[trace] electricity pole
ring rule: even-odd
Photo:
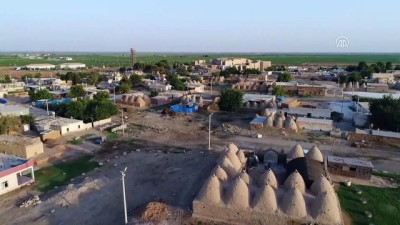
[[[121,176],[123,192],[123,196],[124,210],[124,215],[125,223],[123,224],[128,224],[127,209],[126,199],[125,184],[125,175],[126,175],[125,173],[127,169],[127,167],[125,167],[124,171],[121,171]]]
[[[209,146],[208,144],[208,150],[211,150],[211,118],[213,114],[212,112],[209,116],[209,144],[208,142]]]

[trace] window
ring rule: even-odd
[[[5,181],[1,183],[1,189],[5,189],[8,188],[9,184],[8,186],[8,181]]]
[[[80,129],[80,125],[78,125],[78,129]]]
[[[69,132],[69,128],[67,128],[67,132]]]

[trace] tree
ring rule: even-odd
[[[96,85],[100,83],[102,77],[101,76],[99,73],[92,72],[90,73],[86,76],[87,82],[88,84],[92,85]]]
[[[70,118],[78,119],[80,120],[84,120],[86,117],[86,101],[80,100],[76,101],[73,101],[69,103],[65,113],[65,117]]]
[[[221,93],[220,99],[218,103],[219,108],[224,111],[228,111],[235,112],[239,111],[242,107],[243,103],[243,94],[241,91],[233,89],[224,89],[226,90],[222,90]]]
[[[400,128],[400,99],[394,99],[391,95],[387,96],[387,95],[380,99],[374,99],[370,101],[371,123],[373,123],[373,128],[377,129],[388,130],[398,132]]]
[[[134,74],[130,76],[130,81],[132,86],[136,86],[142,83],[142,76],[135,74]]]
[[[183,66],[179,66],[176,70],[177,74],[182,75],[180,76],[184,76],[188,74],[188,72],[185,66],[181,65]]]
[[[116,92],[122,94],[128,93],[131,89],[131,87],[130,83],[126,83],[122,82],[124,83],[120,83],[120,85],[116,87]]]
[[[278,82],[289,82],[293,79],[292,78],[291,74],[287,72],[284,72],[280,74],[277,79]]]
[[[175,90],[185,90],[186,87],[184,83],[181,79],[179,79],[177,75],[170,75],[166,77],[169,82],[171,86],[172,85]]]
[[[87,102],[86,114],[87,118],[93,119],[93,121],[96,121],[108,118],[112,116],[117,114],[118,111],[117,106],[110,101],[99,101],[91,100]]]
[[[245,75],[250,74],[261,74],[261,72],[259,70],[255,69],[246,69],[244,72]]]
[[[281,86],[277,86],[273,89],[272,93],[273,95],[278,96],[285,96],[285,89]]]
[[[84,97],[86,95],[86,91],[85,91],[83,86],[81,85],[74,85],[72,86],[71,86],[69,94],[68,92],[68,97],[73,98]]]
[[[27,79],[31,79],[32,77],[32,75],[30,74],[25,74],[21,77],[22,81],[26,82],[24,81],[27,81]]]
[[[368,69],[368,64],[367,66],[366,62],[362,61],[360,62],[359,62],[357,67],[357,71],[362,71],[366,69],[367,67]]]
[[[32,90],[31,89],[28,93],[31,101],[36,101],[46,99],[50,99],[52,98],[52,94],[46,89],[42,89],[37,91],[36,92]]]
[[[393,70],[393,66],[391,62],[386,62],[385,69],[388,70]]]
[[[39,73],[35,73],[34,78],[41,78],[42,74],[38,72]]]
[[[33,124],[35,121],[34,117],[30,115],[21,115],[20,118],[22,124]]]
[[[109,100],[109,93],[105,91],[100,91],[93,95],[93,100],[99,101],[108,100]]]
[[[159,92],[156,90],[152,90],[150,93],[150,97],[154,97],[159,95]]]
[[[395,70],[400,70],[400,65],[396,65],[394,69]]]
[[[1,116],[0,119],[0,134],[11,134],[11,133],[20,131],[21,127],[21,119],[17,116]]]

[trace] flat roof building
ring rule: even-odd
[[[5,154],[14,155],[20,157],[27,158],[31,158],[39,154],[43,153],[43,144],[40,139],[39,137],[18,136],[6,135],[0,135],[0,152]]]
[[[22,106],[18,105],[2,105],[4,106],[0,106],[0,116],[15,116],[28,115],[29,113],[29,108],[27,107]]]
[[[51,64],[28,64],[30,65],[26,65],[25,68],[29,70],[34,70],[47,69],[47,70],[51,69],[55,69],[55,65]]]
[[[60,69],[76,69],[85,68],[86,66],[85,64],[81,63],[64,63],[59,65]]]
[[[364,160],[356,158],[349,158],[332,156],[328,156],[327,158],[327,162],[328,170],[330,173],[335,174],[352,177],[363,179],[371,179],[373,167],[372,163],[369,161]]]
[[[296,120],[296,122],[298,126],[299,129],[309,130],[322,131],[326,131],[328,132],[332,130],[333,128],[333,121],[329,119],[318,119],[314,118],[298,117]]]
[[[72,132],[76,132],[80,131],[85,130],[92,127],[90,123],[86,124],[81,120],[72,119],[61,117],[45,116],[41,116],[43,117],[37,117],[35,122],[35,126],[39,133],[40,132],[52,130],[58,130],[62,136]]]
[[[0,153],[0,195],[4,194],[17,189],[25,185],[29,185],[31,183],[35,180],[33,167],[34,163],[33,161],[18,157],[4,154]]]

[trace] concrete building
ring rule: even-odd
[[[81,63],[64,63],[59,65],[60,69],[74,69],[72,70],[84,68],[87,66],[85,64]]]
[[[323,118],[327,119],[331,117],[331,114],[332,110],[328,109],[311,108],[299,107],[295,107],[291,108],[286,108],[282,110],[288,115],[293,116],[307,117],[312,118]]]
[[[371,77],[371,81],[372,80],[378,83],[389,84],[394,84],[395,80],[394,79],[394,75],[396,74],[390,73],[372,73]]]
[[[255,69],[261,71],[266,71],[264,70],[272,65],[271,61],[261,61],[259,60],[255,62],[252,61],[254,60],[243,58],[217,58],[219,59],[214,59],[212,60],[212,64],[218,66],[219,69],[223,70],[230,67],[236,67],[237,69],[242,71],[248,69]]]
[[[29,115],[29,108],[27,107],[22,106],[18,105],[2,105],[4,106],[0,106],[0,116],[14,116]]]
[[[33,161],[22,158],[17,157],[3,154],[0,153],[0,196],[4,194],[17,189],[25,185],[28,185],[34,182],[35,179],[33,167],[34,163]]]
[[[149,91],[150,90],[154,90],[162,92],[164,92],[172,90],[172,85],[168,84],[161,83],[155,82],[148,84]]]
[[[31,158],[35,156],[36,155],[43,153],[43,144],[40,139],[39,137],[18,136],[4,135],[0,135],[0,153],[9,154],[9,155],[13,155],[25,158]]]
[[[200,93],[204,92],[205,88],[205,86],[199,82],[195,81],[189,81],[185,83],[187,90],[189,90],[193,92],[197,92]]]
[[[5,92],[20,92],[25,90],[25,83],[23,82],[14,82],[10,83],[0,83],[0,91]]]
[[[59,57],[59,60],[66,61],[71,61],[74,59],[71,57]]]
[[[333,174],[336,174],[344,176],[353,177],[363,179],[367,179],[367,180],[371,179],[373,167],[372,163],[369,161],[364,160],[356,158],[348,158],[332,156],[328,156],[327,159],[327,163],[328,171]]]
[[[308,130],[322,131],[326,131],[328,132],[332,130],[333,128],[333,121],[329,119],[319,119],[302,117],[298,117],[296,121],[297,124],[299,129]]]
[[[86,124],[81,120],[72,119],[61,117],[45,116],[41,116],[43,117],[37,117],[35,121],[35,126],[38,132],[42,132],[46,131],[55,130],[59,131],[61,135],[65,135],[71,133],[86,130],[92,127],[90,123]]]
[[[26,65],[24,68],[28,70],[46,70],[55,69],[56,66],[51,64],[28,64],[30,65]]]

